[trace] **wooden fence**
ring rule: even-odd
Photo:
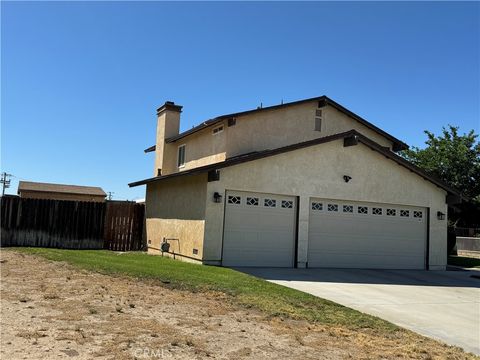
[[[96,202],[67,201],[38,199],[28,199],[4,195],[1,199],[1,246],[23,246],[77,249],[107,249],[123,251],[130,250],[140,250],[143,246],[142,238],[144,217],[144,205],[128,202],[108,202],[104,203]]]
[[[105,231],[104,236],[106,249],[118,251],[126,251],[141,250],[143,247],[143,240],[144,218],[145,206],[142,204],[138,204],[130,202],[114,201],[108,201],[106,207]]]

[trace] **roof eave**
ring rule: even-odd
[[[386,149],[374,141],[355,130],[350,131],[308,141],[294,144],[279,148],[254,153],[249,156],[241,156],[221,162],[167,175],[150,178],[128,184],[130,188],[143,185],[153,182],[181,176],[192,175],[210,171],[210,170],[219,169],[239,164],[240,163],[252,161],[290,151],[341,139],[345,139],[351,137],[356,137],[361,143],[382,154],[432,183],[443,189],[448,193],[464,198],[459,191],[451,187],[443,181],[438,179],[419,168],[390,150]]]
[[[154,152],[156,149],[156,145],[154,145],[144,150],[145,153]]]

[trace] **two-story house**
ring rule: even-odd
[[[149,252],[166,254],[186,260],[225,266],[311,267],[413,269],[445,269],[447,256],[447,203],[458,201],[459,194],[445,184],[425,173],[396,154],[407,145],[325,96],[215,117],[179,134],[181,107],[169,101],[157,110],[156,144],[144,152],[155,152],[154,176],[129,185],[134,186],[146,185],[146,229]],[[162,243],[169,243],[168,251],[162,252]]]

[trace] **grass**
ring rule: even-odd
[[[50,260],[66,262],[76,267],[106,274],[124,276],[129,276],[141,279],[150,279],[159,280],[164,287],[193,291],[216,291],[228,294],[233,302],[249,308],[255,308],[270,316],[277,316],[310,321],[323,324],[344,326],[351,329],[368,328],[390,332],[397,331],[398,327],[377,317],[371,316],[327,300],[289,288],[274,284],[252,276],[227,268],[199,265],[182,262],[159,256],[153,256],[142,253],[118,253],[100,250],[67,250],[36,248],[15,248],[15,251],[44,257]]]
[[[480,268],[480,259],[476,258],[472,258],[459,256],[450,255],[448,258],[448,264],[450,265],[459,266],[467,268]]]

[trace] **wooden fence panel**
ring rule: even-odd
[[[78,249],[103,249],[103,238],[105,211],[105,203],[66,201],[39,199],[29,199],[7,196],[3,196],[1,200],[1,246],[24,246]]]
[[[105,239],[104,248],[116,251],[133,251],[144,249],[143,238],[143,228],[145,209],[145,205],[132,202],[108,201],[106,205],[105,233]]]
[[[103,248],[118,251],[132,251],[144,249],[143,236],[145,209],[145,205],[132,202],[118,201],[109,201],[105,203],[32,199],[28,199],[4,195],[1,199],[1,246],[29,246],[80,249],[99,249]]]

